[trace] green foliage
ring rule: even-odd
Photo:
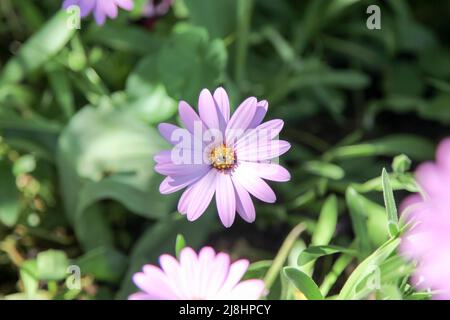
[[[269,299],[429,299],[431,294],[412,287],[409,280],[416,266],[399,255],[398,246],[407,227],[397,212],[405,195],[421,191],[411,170],[434,157],[436,142],[447,134],[450,121],[450,54],[446,16],[450,6],[447,2],[440,7],[431,2],[374,1],[382,10],[382,30],[365,28],[367,1],[176,0],[167,15],[148,20],[141,14],[147,0],[136,0],[132,13],[121,10],[119,17],[98,27],[89,16],[82,20],[80,31],[67,28],[67,14],[60,9],[61,1],[22,1],[3,0],[0,12],[0,155],[0,299],[124,299],[137,290],[131,276],[146,264],[158,264],[158,257],[165,252],[178,257],[186,244],[196,249],[206,245],[229,252],[233,259],[243,257],[252,261],[244,278],[264,279]],[[270,102],[266,119],[280,118],[286,123],[280,137],[293,146],[281,160],[292,176],[287,183],[270,183],[277,195],[276,204],[256,203],[256,221],[252,225],[237,220],[231,230],[220,228],[214,204],[199,220],[192,223],[176,211],[179,194],[163,195],[158,192],[162,177],[154,171],[154,154],[169,147],[156,130],[160,122],[177,123],[178,102],[182,99],[197,108],[198,94],[204,87],[212,90],[222,85],[229,94],[233,111],[248,95]],[[81,289],[69,289],[66,284],[73,280],[68,267],[74,265],[80,267]]]

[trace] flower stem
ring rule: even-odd
[[[284,241],[275,258],[273,261],[272,265],[267,272],[264,279],[266,289],[269,290],[275,281],[279,273],[285,262],[292,247],[297,239],[300,235],[306,228],[305,223],[301,222],[294,227],[288,235]]]

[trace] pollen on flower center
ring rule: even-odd
[[[232,148],[228,147],[223,144],[220,145],[212,149],[209,158],[213,167],[219,170],[224,170],[231,169],[235,164],[235,154]]]

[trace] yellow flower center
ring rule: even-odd
[[[212,150],[210,154],[210,160],[213,167],[219,170],[225,170],[230,169],[234,166],[235,162],[235,154],[233,150],[233,149],[228,147],[223,144],[221,144],[221,145],[214,148]]]

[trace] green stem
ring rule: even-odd
[[[237,7],[237,21],[238,25],[237,28],[236,51],[235,74],[235,78],[236,82],[240,87],[245,80],[246,74],[245,70],[249,38],[252,12],[253,8],[253,0],[239,0]]]
[[[286,238],[273,261],[272,265],[267,272],[264,279],[266,289],[269,290],[275,281],[288,256],[289,253],[296,240],[305,229],[306,227],[304,223],[300,223],[293,228]]]

